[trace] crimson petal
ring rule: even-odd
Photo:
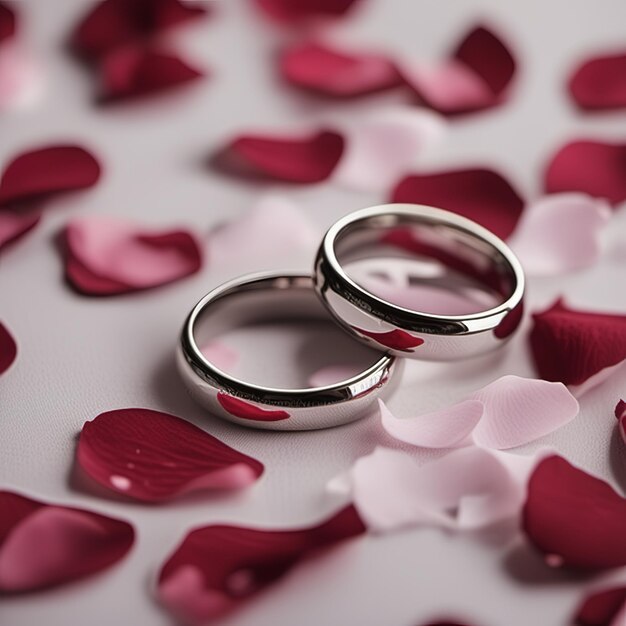
[[[618,421],[618,425],[621,435],[623,441],[626,445],[626,403],[624,400],[620,400],[617,404],[615,408],[615,415]]]
[[[502,238],[508,237],[513,231],[521,215],[524,205],[524,201],[508,181],[496,172],[488,169],[469,169],[427,174],[412,174],[399,181],[392,194],[392,201],[431,205],[452,211],[469,218],[484,226]]]
[[[0,322],[0,374],[4,373],[11,365],[14,361],[17,355],[17,346],[15,341],[5,326]]]
[[[569,90],[575,102],[580,108],[590,110],[597,110],[614,109],[626,107],[626,53],[591,58],[577,68],[569,81]]]
[[[369,331],[358,327],[354,327],[357,332],[373,339],[377,342],[391,349],[410,352],[417,347],[424,343],[424,339],[414,336],[407,332],[400,329],[394,329],[393,331],[379,332]]]
[[[16,241],[26,234],[38,224],[41,218],[41,214],[37,211],[26,211],[6,209],[0,208],[0,251],[6,246]]]
[[[381,55],[373,54],[350,53],[331,48],[322,43],[308,42],[292,46],[283,52],[279,61],[280,71],[284,79],[292,84],[326,96],[345,98],[362,96],[401,85],[401,77],[394,64],[387,58]]]
[[[12,7],[5,3],[0,1],[0,43],[14,36],[16,29],[17,22],[15,13]]]
[[[595,592],[584,599],[577,611],[575,617],[576,623],[582,626],[619,626],[613,621],[626,606],[626,587],[614,587]]]
[[[233,140],[217,157],[217,165],[228,172],[246,176],[253,175],[291,182],[304,183],[320,182],[328,178],[341,158],[344,148],[344,138],[337,132],[326,130],[320,130],[307,136],[290,138],[255,135],[243,135]]]
[[[527,497],[523,511],[523,528],[530,542],[545,555],[548,563],[568,567],[589,570],[596,570],[626,566],[626,543],[623,538],[626,525],[626,500],[617,493],[605,482],[573,466],[563,458],[555,455],[542,460],[537,466],[529,479]]]
[[[95,480],[106,487],[135,499],[148,502],[163,501],[187,492],[203,489],[233,489],[251,485],[263,472],[263,465],[256,460],[237,451],[183,419],[154,410],[133,408],[116,410],[100,414],[93,420],[84,424],[78,443],[77,456],[81,468]]]
[[[85,510],[57,505],[47,504],[7,491],[0,491],[0,592],[25,592],[62,584],[93,574],[109,567],[124,557],[133,545],[135,533],[133,527],[127,522]]]
[[[269,16],[278,21],[287,24],[296,24],[301,22],[319,18],[340,17],[348,12],[357,0],[256,0],[257,5]]]
[[[529,338],[536,368],[541,378],[551,381],[559,381],[569,385],[579,385],[602,370],[617,364],[626,358],[626,316],[574,310],[567,307],[562,300],[558,300],[554,305],[547,310],[533,315],[534,324]]]
[[[158,598],[177,617],[192,623],[205,622],[232,609],[286,574],[292,567],[314,555],[317,551],[364,533],[366,529],[354,508],[349,506],[321,524],[297,530],[265,530],[219,525],[202,527],[190,532],[161,569],[158,582]]]
[[[547,192],[552,193],[563,191],[580,191],[592,196],[605,198],[614,205],[618,204],[626,200],[626,143],[609,143],[587,140],[579,140],[567,144],[559,150],[549,163],[545,175],[545,188]]]

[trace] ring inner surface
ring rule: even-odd
[[[409,216],[401,214],[388,213],[358,220],[349,224],[338,233],[334,243],[335,254],[339,263],[349,277],[367,291],[397,306],[425,313],[444,315],[460,315],[477,313],[489,310],[505,302],[513,293],[516,285],[514,271],[506,257],[493,245],[461,227],[436,221],[424,216]]]

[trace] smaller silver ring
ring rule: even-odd
[[[326,428],[348,423],[366,415],[377,398],[390,387],[390,382],[401,366],[402,362],[383,352],[370,367],[349,379],[327,386],[296,389],[266,387],[245,382],[224,372],[206,358],[198,345],[244,323],[285,319],[332,319],[316,297],[311,277],[297,273],[273,274],[264,273],[247,276],[221,285],[202,298],[190,313],[183,327],[177,352],[177,363],[182,378],[193,398],[215,415],[244,426],[272,430],[302,430]],[[245,306],[230,308],[225,315],[222,306],[239,298]],[[200,325],[205,328],[205,337],[197,337]]]
[[[521,319],[523,309],[524,277],[521,265],[509,247],[491,232],[472,221],[449,211],[421,205],[405,204],[387,204],[356,211],[337,221],[327,232],[318,251],[315,266],[315,286],[320,298],[339,323],[349,332],[364,343],[393,355],[425,360],[455,360],[484,353],[502,345],[515,331]],[[393,255],[433,258],[446,267],[465,275],[488,287],[502,298],[501,302],[488,310],[462,315],[442,315],[404,308],[375,295],[348,276],[341,264],[372,257],[376,247],[391,251]]]

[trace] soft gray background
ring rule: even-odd
[[[67,35],[89,3],[82,0],[25,0],[17,2],[24,15],[24,25],[46,66],[48,87],[40,107],[0,117],[0,163],[23,149],[47,142],[75,140],[93,148],[105,162],[105,178],[94,190],[57,200],[40,228],[2,257],[0,264],[0,316],[19,340],[20,354],[15,366],[0,379],[0,479],[3,486],[48,500],[83,506],[133,521],[139,540],[127,560],[103,574],[59,590],[1,600],[1,625],[70,624],[156,626],[172,622],[150,597],[153,578],[161,562],[190,527],[220,521],[283,527],[311,523],[340,506],[324,492],[324,483],[378,444],[394,445],[374,419],[326,432],[273,434],[246,430],[208,418],[185,395],[170,364],[174,342],[185,313],[199,297],[230,274],[259,268],[259,262],[218,273],[208,264],[200,275],[158,291],[114,299],[89,299],[76,296],[63,284],[61,264],[52,240],[69,217],[98,213],[125,215],[153,224],[182,223],[206,232],[211,225],[246,211],[265,188],[212,175],[201,165],[208,152],[235,131],[251,128],[270,128],[349,115],[354,111],[406,99],[400,95],[376,97],[354,104],[319,103],[280,85],[275,78],[272,56],[284,34],[262,22],[244,0],[223,0],[214,19],[180,32],[181,45],[200,64],[211,67],[213,77],[196,86],[158,101],[101,109],[92,105],[90,77],[62,49]],[[342,27],[350,38],[419,57],[443,55],[475,21],[485,18],[515,47],[522,68],[512,102],[501,109],[455,121],[447,142],[427,159],[426,167],[497,164],[529,198],[538,197],[542,165],[557,146],[573,136],[626,137],[625,113],[582,115],[573,109],[562,86],[573,64],[589,54],[626,41],[626,4],[621,0],[531,0],[505,3],[498,0],[368,0]],[[487,626],[565,625],[587,583],[547,572],[535,555],[507,543],[418,529],[392,536],[365,538],[295,571],[286,580],[221,623],[244,626],[408,626],[444,614]],[[268,470],[260,483],[242,495],[190,499],[157,507],[118,502],[82,491],[69,482],[76,436],[84,422],[104,410],[131,406],[152,407],[181,415],[264,462]],[[525,344],[527,325],[505,353],[470,363],[408,366],[403,386],[389,405],[402,416],[444,404],[506,373],[533,375]],[[554,445],[576,463],[618,484],[626,479],[626,461],[615,439],[613,407],[626,390],[624,371],[584,397],[578,419],[541,443]],[[595,268],[567,277],[530,281],[529,309],[542,308],[563,293],[577,306],[626,311],[624,236],[626,223],[623,214],[611,224],[605,257]],[[299,203],[322,228],[349,211],[381,201],[375,194],[356,194],[326,184],[301,188],[273,187]],[[303,259],[285,259],[284,267],[303,267]],[[259,354],[260,364],[272,355]]]

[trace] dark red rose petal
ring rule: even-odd
[[[618,494],[605,482],[575,467],[559,456],[552,456],[540,461],[529,480],[527,498],[523,511],[523,527],[527,537],[534,546],[544,554],[548,564],[588,570],[598,570],[626,566],[626,542],[623,537],[626,526],[626,500]]]
[[[618,421],[618,427],[623,441],[626,445],[626,403],[624,400],[620,400],[615,408],[615,415]]]
[[[392,202],[424,204],[446,209],[472,219],[502,238],[507,238],[513,231],[524,208],[524,201],[508,181],[495,171],[484,169],[460,170],[425,175],[413,174],[402,179],[394,189],[392,195]]]
[[[321,43],[310,42],[295,45],[284,51],[279,60],[279,68],[284,79],[292,84],[315,92],[322,95],[334,97],[358,97],[401,85],[401,78],[394,64],[387,58],[381,55],[348,53],[333,49]]]
[[[0,251],[6,246],[16,241],[33,229],[39,222],[41,218],[41,214],[37,211],[26,211],[6,209],[0,208]]]
[[[16,29],[17,22],[15,13],[12,7],[6,3],[0,1],[0,44],[4,41],[14,36]]]
[[[158,579],[158,598],[177,618],[193,623],[205,622],[233,609],[283,576],[295,565],[311,557],[320,550],[364,533],[365,526],[351,505],[319,525],[297,530],[262,530],[231,526],[208,526],[191,531],[163,566]]]
[[[10,203],[21,203],[43,198],[56,193],[77,190],[93,186],[100,179],[101,167],[95,156],[82,147],[73,145],[55,145],[23,153],[14,158],[6,167],[0,181],[0,205],[6,205]]]
[[[274,19],[285,24],[295,24],[313,19],[333,17],[340,17],[347,13],[356,2],[355,0],[256,0],[257,5],[268,15]]]
[[[129,523],[85,510],[42,503],[8,491],[0,491],[0,591],[10,593],[31,591],[62,584],[91,575],[112,565],[124,557],[134,543],[134,529]]]
[[[196,2],[180,2],[180,0],[104,0],[95,3],[94,7],[80,22],[72,35],[72,47],[79,53],[87,57],[98,58],[119,47],[145,40],[181,23],[200,17],[207,11]]]
[[[191,66],[187,62],[177,55],[154,49],[142,47],[129,46],[117,49],[105,56],[100,68],[101,78],[101,100],[105,102],[118,101],[159,93],[193,82],[204,75],[200,70]]]
[[[613,621],[626,605],[626,587],[616,587],[594,592],[586,598],[578,609],[575,617],[576,623],[581,626],[619,626]]]
[[[606,143],[597,141],[582,140],[571,142],[562,147],[552,159],[548,165],[545,177],[545,188],[547,192],[552,193],[564,191],[579,191],[595,197],[605,198],[614,205],[618,204],[626,200],[626,143]]]
[[[391,331],[379,333],[365,330],[361,328],[354,327],[357,332],[373,339],[388,348],[403,351],[408,351],[423,344],[425,340],[413,336],[409,333],[400,329],[395,329]]]
[[[187,492],[203,489],[228,489],[241,488],[254,483],[263,472],[263,464],[237,451],[183,419],[162,412],[146,409],[121,409],[100,414],[93,420],[84,424],[78,443],[77,456],[80,467],[98,482],[108,488],[141,501],[154,502],[167,500]]]
[[[124,220],[111,217],[93,216],[71,221],[64,230],[64,238],[66,246],[65,265],[67,279],[76,290],[87,295],[113,295],[147,289],[171,283],[196,273],[202,267],[202,251],[196,239],[190,232],[179,230],[158,232],[144,229]]]
[[[626,316],[582,311],[570,309],[559,299],[552,307],[545,311],[533,315],[534,324],[529,338],[536,368],[541,378],[551,381],[559,381],[569,385],[579,385],[603,369],[617,364],[626,358]]]
[[[580,108],[588,110],[600,110],[621,108],[626,107],[626,53],[597,57],[586,61],[576,69],[569,82],[569,90],[575,102]]]
[[[243,135],[232,141],[217,157],[217,163],[220,168],[237,175],[266,177],[289,182],[306,183],[320,182],[328,178],[341,158],[344,147],[344,138],[334,131],[321,130],[308,136],[291,138],[251,135]]]
[[[261,408],[238,398],[229,395],[222,392],[218,392],[217,399],[222,408],[230,414],[238,418],[256,421],[278,421],[290,418],[289,413],[283,410],[269,410]]]
[[[4,373],[11,365],[14,361],[17,355],[17,346],[15,341],[5,326],[0,322],[0,375]]]

